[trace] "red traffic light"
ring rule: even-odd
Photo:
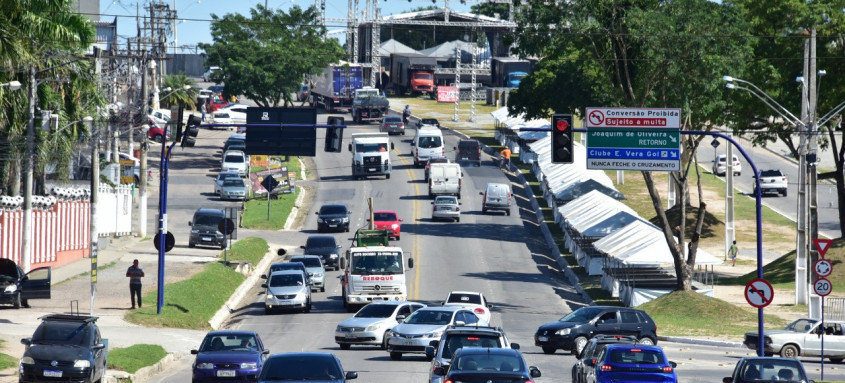
[[[559,131],[566,131],[569,127],[568,122],[562,119],[556,122],[556,129]]]

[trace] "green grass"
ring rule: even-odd
[[[0,370],[17,366],[19,359],[7,354],[0,353]],[[0,349],[4,348],[3,346],[4,340],[0,339]]]
[[[734,337],[740,337],[751,328],[755,328],[757,324],[757,312],[749,306],[745,308],[739,308],[735,305],[716,298],[712,298],[696,292],[676,291],[636,307],[645,311],[654,319],[661,335],[670,336],[703,336],[726,335]],[[785,326],[787,322],[780,318],[772,315],[766,315],[764,319],[768,328],[776,328]]]
[[[125,348],[115,348],[108,351],[108,368],[124,371],[134,374],[141,368],[151,366],[158,362],[168,354],[160,345],[142,344],[138,344]]]
[[[284,225],[295,203],[297,197],[301,189],[297,187],[295,193],[285,194],[279,194],[279,199],[273,200],[269,200],[270,206],[270,220],[268,220],[268,200],[263,198],[246,201],[244,204],[244,210],[241,222],[241,226],[248,229],[265,230],[280,230],[284,228]]]
[[[209,330],[208,321],[233,293],[246,277],[221,263],[210,263],[205,266],[202,271],[187,279],[174,283],[169,284],[165,287],[164,302],[161,315],[157,315],[156,310],[157,293],[153,291],[144,296],[144,301],[148,303],[141,308],[128,313],[125,317],[127,321],[147,327],[166,327]],[[255,263],[265,254],[269,246],[262,238],[247,238],[235,243],[229,253],[230,260],[247,260]]]

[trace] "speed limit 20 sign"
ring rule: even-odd
[[[814,284],[814,292],[818,295],[824,297],[831,293],[832,289],[832,284],[828,279],[824,278],[819,278]]]

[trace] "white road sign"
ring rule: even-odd
[[[610,108],[592,107],[586,109],[586,116],[585,123],[587,128],[617,128],[621,127],[638,128],[672,128],[679,129],[681,125],[681,113],[679,108]]]
[[[832,264],[829,260],[825,259],[820,259],[814,263],[814,270],[816,274],[820,277],[824,278],[828,276],[832,273]]]
[[[764,279],[756,278],[747,283],[744,293],[747,302],[754,307],[761,308],[768,306],[771,302],[773,298],[773,289],[770,283]]]
[[[832,285],[830,281],[824,278],[820,278],[815,282],[814,287],[814,291],[817,295],[822,296],[826,296],[831,293],[832,289]]]

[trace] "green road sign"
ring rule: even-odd
[[[639,128],[611,128],[607,129],[597,128],[590,128],[587,133],[587,146],[593,148],[641,148],[664,149],[678,149],[680,145],[679,133],[679,129],[672,129],[650,128],[645,129]]]

